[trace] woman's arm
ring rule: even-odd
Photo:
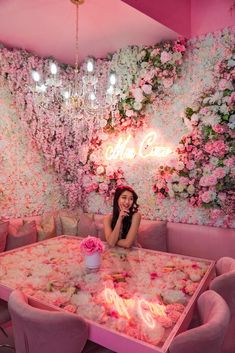
[[[110,246],[115,246],[119,237],[122,225],[122,219],[119,217],[113,230],[112,229],[111,227],[112,215],[106,215],[104,218],[103,222],[104,226],[104,230],[105,238],[107,242]]]
[[[133,244],[136,238],[138,231],[141,219],[141,214],[138,212],[133,214],[132,219],[131,227],[130,228],[125,239],[122,239],[118,240],[117,245],[126,248],[130,248]]]
[[[120,233],[122,229],[122,224],[124,217],[128,216],[130,212],[124,209],[121,209],[115,226],[113,230],[112,231],[111,225],[112,219],[112,215],[110,215],[110,214],[104,217],[104,223],[103,221],[104,227],[104,231],[106,240],[110,246],[114,246],[116,245],[119,238]]]

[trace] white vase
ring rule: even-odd
[[[101,256],[99,252],[95,252],[94,254],[89,255],[85,255],[85,264],[88,269],[98,269],[100,267],[101,261]]]

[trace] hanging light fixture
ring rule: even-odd
[[[114,111],[117,103],[120,90],[117,87],[117,78],[115,72],[110,72],[105,79],[105,77],[98,78],[95,72],[95,61],[92,57],[88,57],[86,63],[79,69],[79,6],[83,4],[85,0],[69,0],[76,5],[76,18],[75,41],[75,59],[74,80],[69,82],[60,78],[59,68],[54,61],[50,61],[50,74],[44,81],[38,71],[32,70],[32,78],[35,83],[34,94],[37,95],[36,100],[42,102],[44,106],[48,106],[51,102],[49,96],[53,97],[53,100],[59,101],[61,103],[62,111],[68,113],[79,116],[94,116],[98,118],[103,116],[110,112]],[[46,94],[49,89],[50,95]]]

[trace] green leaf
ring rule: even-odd
[[[187,107],[185,111],[185,113],[186,117],[190,119],[193,114],[194,114],[194,110],[192,108],[188,107]]]

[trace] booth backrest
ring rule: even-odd
[[[235,229],[230,229],[218,228],[207,226],[192,225],[188,224],[167,222],[163,221],[154,221],[142,219],[139,230],[137,241],[142,247],[162,251],[209,259],[216,260],[224,256],[235,258]],[[103,215],[95,214],[82,214],[79,212],[77,227],[79,236],[96,235],[101,239],[105,240],[103,228]],[[30,217],[24,217],[24,221],[30,221],[35,220],[38,230],[42,217],[40,216],[34,216]],[[9,219],[10,225],[21,226],[23,222],[23,218],[17,219]],[[74,224],[76,227],[76,221],[73,214],[70,220],[67,219],[69,225],[66,229],[74,229]],[[56,225],[56,236],[64,233],[58,230],[58,225]],[[11,236],[11,244],[10,248],[14,247],[12,243],[15,239]],[[58,224],[58,213],[56,222]],[[10,237],[7,244],[9,245]],[[23,241],[22,245],[25,245]]]
[[[217,260],[223,256],[227,256],[235,258],[235,229],[229,229],[207,226],[194,225],[168,222],[167,225],[167,248],[169,252],[181,254],[185,254],[191,256]]]

